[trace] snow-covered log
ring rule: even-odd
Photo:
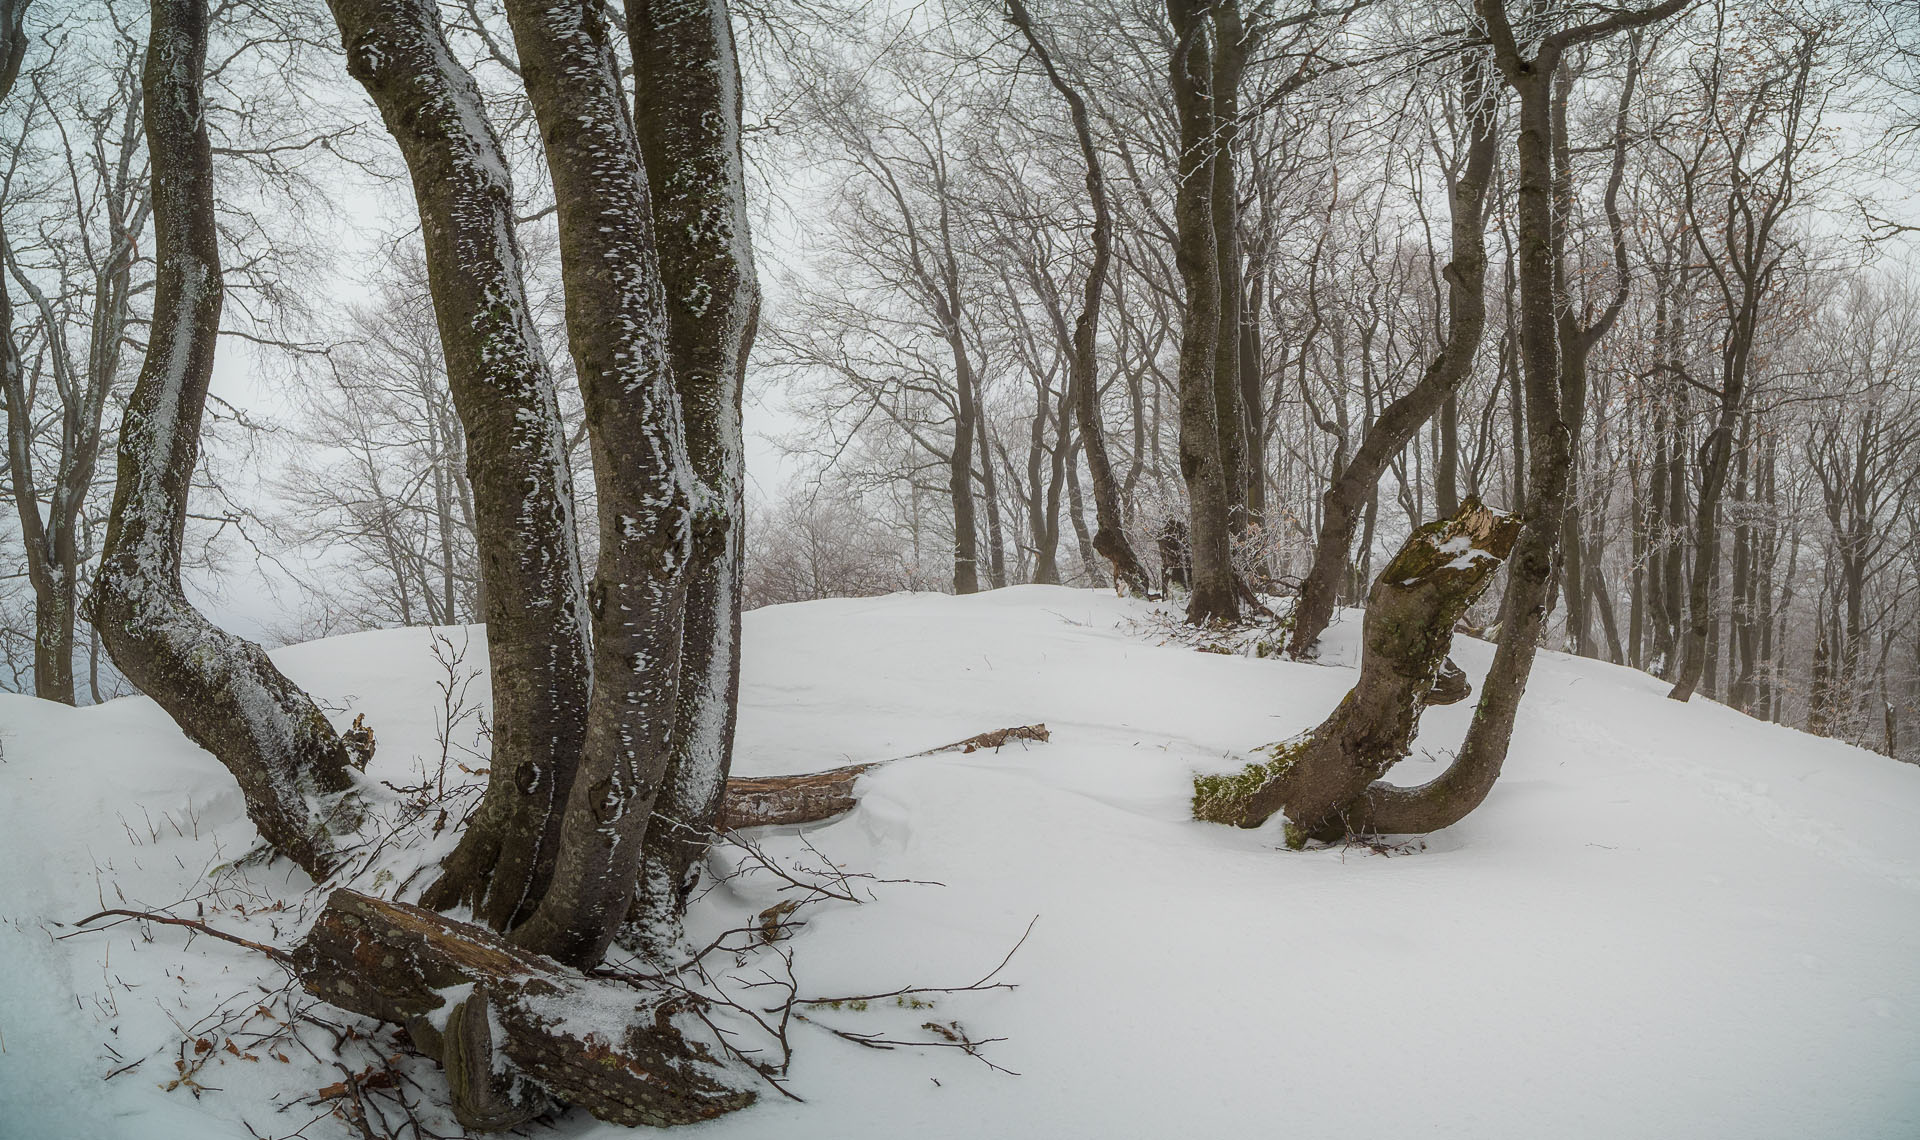
[[[348,752],[321,710],[252,643],[216,628],[187,600],[180,583],[181,548],[223,301],[214,207],[213,163],[202,102],[209,15],[205,0],[155,0],[143,81],[145,122],[152,162],[155,278],[153,313],[147,354],[122,421],[118,480],[89,615],[119,670],[170,714],[183,731],[230,770],[243,790],[248,815],[266,841],[319,879],[334,860],[332,833],[354,823]]]
[[[821,821],[851,810],[859,802],[855,784],[868,772],[895,761],[885,759],[800,775],[756,777],[735,777],[727,781],[717,821],[719,829],[732,830],[749,827],[793,825]],[[908,759],[948,752],[968,753],[990,748],[996,750],[1015,740],[1044,743],[1051,737],[1045,723],[996,729],[899,759]]]
[[[522,1124],[561,1102],[582,1107],[600,1119],[627,1126],[665,1126],[707,1120],[753,1103],[753,1073],[725,1057],[695,1013],[694,1000],[671,988],[643,992],[627,984],[591,979],[544,956],[523,950],[485,928],[455,921],[422,908],[337,889],[293,955],[293,966],[307,991],[341,1008],[405,1026],[417,1046],[447,1067],[456,1118],[468,1129],[497,1130]]]
[[[1197,819],[1253,827],[1284,810],[1288,842],[1295,847],[1309,840],[1333,840],[1368,830],[1366,807],[1369,786],[1408,753],[1422,713],[1442,676],[1455,625],[1511,551],[1520,528],[1519,520],[1469,498],[1455,515],[1417,529],[1378,576],[1369,595],[1363,626],[1363,653],[1358,682],[1329,717],[1317,728],[1264,749],[1269,759],[1234,774],[1196,777],[1192,812]]]

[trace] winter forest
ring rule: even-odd
[[[0,857],[0,955],[0,1138],[591,1136],[691,1124],[710,1136],[1178,1137],[1276,1127],[1454,1136],[1913,1137],[1920,1125],[1920,219],[1920,2],[1869,0],[0,0]]]

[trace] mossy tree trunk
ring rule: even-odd
[[[1317,728],[1263,750],[1271,758],[1231,775],[1198,777],[1192,809],[1196,819],[1253,827],[1284,811],[1289,845],[1297,847],[1309,840],[1331,841],[1367,831],[1368,788],[1408,752],[1425,706],[1458,699],[1458,672],[1447,661],[1454,625],[1486,587],[1512,548],[1520,529],[1519,520],[1469,498],[1452,517],[1428,524],[1413,533],[1373,583],[1365,613],[1360,679],[1328,718]],[[1438,684],[1442,700],[1433,699]]]

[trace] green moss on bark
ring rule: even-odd
[[[1192,817],[1198,821],[1240,825],[1245,815],[1247,800],[1262,788],[1284,776],[1294,765],[1313,739],[1313,734],[1309,733],[1255,750],[1270,757],[1267,761],[1250,763],[1237,773],[1195,775],[1193,780]]]

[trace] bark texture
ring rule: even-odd
[[[1455,624],[1489,583],[1519,535],[1520,521],[1469,498],[1453,517],[1428,524],[1412,534],[1374,582],[1365,612],[1360,680],[1328,718],[1315,729],[1264,750],[1271,758],[1228,776],[1197,777],[1192,811],[1196,819],[1254,828],[1282,810],[1288,819],[1287,840],[1295,848],[1310,840],[1331,841],[1370,830],[1368,788],[1409,751],[1421,714],[1438,688],[1443,699],[1458,693],[1459,671],[1446,660]]]
[[[590,979],[548,958],[525,951],[493,932],[421,908],[338,889],[293,954],[293,968],[308,992],[341,1008],[405,1026],[421,1050],[439,1058],[448,1071],[456,1117],[469,1129],[492,1130],[514,1127],[554,1107],[550,1098],[586,1109],[599,1119],[620,1125],[662,1127],[710,1119],[753,1103],[752,1074],[723,1061],[690,1030],[690,1001],[664,989],[650,992]]]
[[[666,293],[669,357],[683,415],[695,487],[693,535],[680,666],[682,675],[667,767],[644,839],[644,852],[632,920],[642,943],[664,945],[677,939],[684,902],[708,841],[730,768],[736,720],[744,515],[744,447],[741,428],[742,385],[760,304],[746,211],[738,66],[726,0],[627,0],[627,25],[635,67],[637,140],[651,191],[660,275]]]
[[[432,0],[331,0],[351,71],[377,104],[410,169],[450,388],[467,437],[467,467],[473,495],[494,710],[489,787],[425,902],[439,909],[463,904],[494,930],[509,930],[529,914],[551,876],[561,814],[579,762],[588,704],[587,626],[571,484],[554,386],[529,310],[513,220],[513,187],[499,142],[487,119],[479,87],[449,50]]]
[[[669,760],[669,744],[678,709],[688,568],[694,555],[693,510],[697,497],[668,350],[668,311],[658,266],[650,196],[602,10],[595,0],[508,0],[506,7],[525,84],[541,133],[556,201],[568,334],[582,395],[598,494],[600,552],[588,603],[593,637],[591,689],[582,756],[561,824],[554,874],[535,911],[514,935],[521,944],[581,967],[597,963],[628,912],[641,862],[642,842]]]
[[[335,860],[331,832],[354,823],[348,752],[326,718],[304,693],[276,669],[257,645],[219,630],[190,604],[180,586],[181,545],[223,302],[215,223],[212,156],[201,101],[209,19],[206,0],[155,0],[143,82],[145,121],[151,156],[155,222],[154,309],[147,353],[122,424],[118,480],[94,594],[93,620],[117,667],[236,776],[250,817],[266,842],[321,879]]]

